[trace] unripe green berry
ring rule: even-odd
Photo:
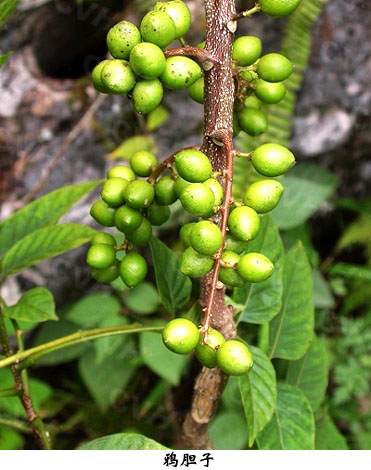
[[[92,238],[91,242],[92,246],[94,244],[107,244],[112,246],[116,246],[116,241],[114,237],[111,234],[103,232],[99,232]]]
[[[287,148],[278,144],[268,143],[260,146],[254,151],[251,160],[253,165],[257,172],[265,176],[274,177],[281,175],[291,168],[295,163],[295,156]]]
[[[260,78],[268,82],[280,82],[288,78],[291,74],[293,70],[293,66],[289,59],[282,55],[277,53],[271,53],[265,55],[259,60],[257,72]]]
[[[208,215],[212,211],[215,204],[215,200],[213,191],[206,185],[201,183],[196,183],[189,186],[181,192],[180,200],[184,209],[190,213],[195,215],[204,216]]]
[[[233,209],[229,216],[228,223],[229,230],[231,235],[240,240],[244,241],[248,241],[253,239],[257,236],[260,226],[260,221],[259,217],[253,209],[243,206]]]
[[[102,269],[107,268],[114,263],[116,258],[116,254],[115,249],[110,245],[101,243],[99,244],[95,244],[90,247],[88,251],[86,260],[88,265],[93,268]]]
[[[124,192],[126,188],[129,183],[128,181],[122,178],[111,178],[106,180],[102,187],[101,196],[104,201],[109,205],[113,207],[117,207],[123,204],[124,200]]]
[[[277,205],[282,195],[284,188],[280,182],[276,180],[261,180],[254,183],[249,186],[245,193],[244,198],[244,204],[252,208],[259,214],[263,214],[268,212],[274,209]]]
[[[114,221],[115,209],[111,207],[102,200],[99,200],[93,204],[90,210],[90,215],[101,225],[106,227],[110,227],[114,226]]]
[[[199,103],[202,104],[204,103],[204,77],[201,77],[192,84],[188,89],[188,94],[190,98]]]
[[[138,253],[133,252],[127,254],[123,259],[120,264],[120,276],[124,283],[129,287],[134,287],[139,284],[143,281],[147,274],[147,264],[144,258]]]
[[[269,278],[273,274],[274,266],[272,262],[265,256],[260,253],[255,253],[251,252],[242,256],[238,264],[237,269],[238,274],[244,279],[249,282],[254,283],[258,283],[263,281]]]
[[[175,155],[175,165],[178,172],[181,177],[187,181],[194,183],[198,183],[203,182],[211,177],[212,171],[212,167],[211,163],[205,154],[198,150],[192,149],[186,149],[179,152]]]
[[[174,189],[177,196],[179,199],[181,194],[184,189],[192,184],[182,178],[178,175],[177,176],[175,182]]]
[[[92,80],[94,88],[98,91],[106,94],[110,93],[110,90],[103,84],[101,74],[103,67],[110,61],[108,60],[103,60],[95,66],[92,72]]]
[[[177,200],[177,196],[175,192],[174,185],[175,187],[175,182],[170,175],[165,175],[159,179],[155,186],[155,196],[156,202],[160,205],[167,206],[173,204]]]
[[[236,376],[244,375],[250,371],[253,365],[253,360],[250,352],[247,346],[243,343],[236,340],[229,340],[221,345],[217,352],[217,361],[218,365],[222,371],[229,375]]]
[[[128,167],[123,165],[117,165],[108,170],[107,175],[107,179],[114,178],[121,178],[128,181],[134,181],[135,179],[135,175],[133,171]]]
[[[268,127],[268,123],[266,117],[263,112],[258,109],[254,108],[243,108],[238,114],[238,118],[241,129],[247,133],[252,136],[256,136],[261,134],[267,131]]]
[[[205,275],[212,269],[214,264],[214,260],[208,256],[199,253],[195,251],[192,247],[188,247],[183,253],[181,258],[180,269],[182,273],[188,276],[193,277],[201,277]]]
[[[131,51],[135,45],[141,42],[141,37],[140,33],[138,29],[133,23],[126,21],[121,21],[112,27],[109,31],[107,35],[107,46],[109,51],[114,58],[119,59],[127,59],[129,56]]]
[[[233,44],[232,59],[237,61],[239,66],[248,66],[252,64],[260,57],[262,50],[262,44],[260,39],[256,37],[252,36],[242,36],[235,40]]]
[[[234,252],[238,254],[242,253],[247,247],[248,246],[248,242],[239,240],[229,235],[227,235],[226,240],[225,250]]]
[[[280,102],[284,97],[286,93],[286,88],[282,82],[272,83],[259,79],[256,84],[255,93],[258,98],[263,102],[267,104],[274,104]]]
[[[165,61],[166,61],[163,51],[157,46],[149,42],[142,42],[144,43],[137,44],[130,53],[130,65],[135,74],[146,80],[152,80],[160,76],[163,72],[165,68]]]
[[[250,108],[261,109],[262,104],[260,100],[255,96],[253,95],[249,95],[251,96],[246,97],[244,101],[244,105],[246,108]]]
[[[162,334],[162,338],[165,345],[172,352],[179,354],[188,354],[195,348],[198,342],[199,332],[195,324],[189,320],[181,318],[177,318],[170,321],[164,328]]]
[[[131,69],[129,63],[123,60],[116,59],[112,59],[107,62],[102,68],[101,73],[101,77],[102,83],[110,92],[114,94],[126,94],[134,87],[135,83],[135,78],[134,74]]]
[[[175,25],[176,30],[176,34],[175,39],[179,38],[185,35],[189,29],[191,24],[191,14],[189,9],[186,4],[182,1],[178,0],[163,2],[157,2],[154,7],[154,11],[162,11],[169,15],[172,19]]]
[[[176,31],[176,27],[174,22],[170,16],[164,12],[160,11],[151,11],[143,17],[140,27],[140,30],[143,40],[157,45],[162,48],[167,46],[177,37]]]
[[[135,209],[142,209],[150,206],[154,199],[154,190],[151,184],[145,181],[140,180],[136,180],[129,183],[125,189],[124,193],[124,197],[127,205]]]
[[[193,229],[196,225],[196,223],[187,223],[189,224],[185,224],[180,230],[180,233],[179,233],[181,241],[186,248],[191,246],[191,234],[193,230]]]
[[[200,333],[199,340],[197,345],[195,351],[196,356],[203,366],[210,368],[215,368],[217,365],[216,353],[219,348],[225,341],[224,336],[217,330],[210,328],[207,335],[207,344],[202,344],[203,335],[204,334]]]
[[[214,204],[215,206],[219,206],[223,203],[224,195],[224,191],[220,183],[214,178],[210,178],[208,179],[202,183],[206,185],[213,191],[214,195]]]
[[[229,287],[243,287],[245,283],[244,279],[237,273],[236,268],[238,261],[239,263],[240,257],[238,254],[231,251],[224,251],[222,257],[222,261],[227,265],[220,268],[219,273],[219,280]]]
[[[164,224],[170,217],[170,209],[168,206],[164,206],[156,205],[152,204],[148,209],[148,213],[147,216],[150,223],[155,226],[160,226]]]
[[[133,105],[135,110],[139,113],[145,115],[149,113],[155,109],[161,103],[163,96],[163,88],[161,82],[157,79],[152,80],[144,80],[137,83],[134,88],[132,94]]]
[[[212,255],[216,253],[220,248],[222,244],[223,239],[222,234],[218,226],[213,223],[209,221],[201,221],[194,226],[190,236],[191,245],[195,251],[201,254],[206,255]]]
[[[125,233],[129,233],[134,231],[140,226],[142,222],[143,216],[140,211],[124,205],[120,207],[116,210],[115,217],[115,225],[119,231]]]
[[[138,152],[134,153],[130,159],[130,165],[133,171],[139,176],[144,177],[148,177],[151,173],[158,165],[158,161],[155,155],[148,151],[143,150]]]
[[[97,281],[101,283],[109,283],[114,281],[119,275],[119,263],[116,259],[115,261],[112,265],[107,268],[103,269],[99,269],[93,268],[91,272],[92,277]]]
[[[160,78],[162,82],[167,88],[175,90],[181,89],[185,89],[191,86],[194,82],[200,78],[202,74],[200,66],[190,58],[181,56],[174,56],[166,59],[165,69]]]
[[[152,236],[152,228],[151,224],[147,219],[143,217],[141,225],[135,230],[132,232],[127,233],[126,236],[127,240],[135,245],[142,246],[146,246],[149,242]]]
[[[291,14],[298,6],[301,0],[260,0],[261,9],[264,14],[274,17],[283,17]]]

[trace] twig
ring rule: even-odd
[[[256,3],[254,7],[250,9],[247,9],[238,13],[233,17],[232,21],[235,21],[242,18],[249,17],[256,13],[261,11],[261,5],[258,3]]]
[[[185,56],[195,58],[202,66],[206,70],[210,70],[214,64],[219,63],[219,60],[212,55],[207,49],[203,49],[192,46],[183,46],[185,47],[176,48],[164,51],[165,57],[181,56]]]
[[[150,175],[147,180],[150,183],[156,180],[158,176],[171,167],[174,161],[176,154],[183,150],[193,149],[197,149],[198,151],[199,147],[197,146],[189,146],[175,152],[168,157],[159,164],[159,166],[154,169]]]

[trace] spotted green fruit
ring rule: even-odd
[[[161,49],[156,45],[149,42],[142,42],[144,43],[137,44],[130,53],[130,65],[136,75],[147,80],[153,80],[161,75],[165,68],[165,56]]]
[[[227,235],[226,240],[225,250],[226,250],[234,252],[238,254],[242,253],[247,247],[248,246],[248,242],[239,240],[229,235]]]
[[[271,53],[265,55],[259,60],[257,72],[260,78],[268,82],[280,82],[288,78],[291,74],[293,70],[293,66],[289,59],[282,55],[277,53]]]
[[[114,226],[114,221],[115,209],[111,207],[102,200],[99,200],[93,204],[90,210],[90,214],[95,220],[99,224],[106,227],[110,227]]]
[[[239,376],[247,374],[253,366],[253,361],[252,356],[247,346],[242,342],[235,340],[229,340],[221,345],[217,352],[217,363],[222,371],[229,375],[235,376]]]
[[[180,230],[180,233],[179,233],[181,241],[186,248],[191,246],[191,234],[193,230],[193,229],[196,225],[196,223],[187,223],[189,224],[185,224]]]
[[[126,236],[127,240],[135,245],[142,246],[146,246],[149,242],[151,238],[152,234],[152,228],[151,224],[147,219],[143,217],[141,224],[137,229],[133,231],[126,234]]]
[[[116,210],[115,217],[115,225],[119,231],[125,233],[129,233],[135,230],[140,226],[142,222],[143,216],[140,211],[137,210],[125,205],[123,205]]]
[[[103,232],[99,232],[92,238],[91,243],[92,245],[100,243],[101,244],[107,244],[113,246],[117,245],[116,244],[116,241],[114,237],[111,234]]]
[[[101,196],[104,201],[109,205],[113,207],[117,207],[123,204],[124,200],[124,192],[129,183],[128,181],[122,178],[111,178],[106,180],[102,187]]]
[[[191,86],[194,82],[200,78],[202,74],[200,66],[194,60],[181,56],[174,56],[166,59],[165,69],[160,78],[162,82],[167,88],[175,90],[180,89],[185,89]]]
[[[129,206],[135,209],[142,209],[150,206],[154,199],[154,190],[151,184],[145,181],[139,180],[134,180],[136,181],[129,182],[125,189],[124,194],[124,198],[128,206]]]
[[[128,181],[134,181],[135,179],[135,175],[133,171],[128,167],[123,165],[117,165],[108,170],[107,175],[107,179],[114,178],[120,178],[124,179]]]
[[[224,191],[220,183],[214,178],[210,178],[203,182],[203,183],[207,186],[213,191],[214,195],[214,205],[219,207],[222,203],[224,198]]]
[[[140,30],[143,40],[154,44],[162,48],[167,46],[177,37],[175,23],[169,15],[162,11],[151,11],[143,17],[140,27]]]
[[[134,87],[135,83],[135,77],[133,72],[130,67],[129,63],[123,60],[116,59],[112,59],[107,62],[102,68],[101,72],[101,76],[102,84],[108,89],[110,93],[117,94],[125,94],[129,92]]]
[[[130,159],[130,165],[133,172],[139,176],[144,177],[148,177],[151,173],[158,165],[158,161],[155,155],[148,151],[143,150],[138,152],[134,153]]]
[[[264,14],[274,17],[283,17],[291,14],[299,5],[301,0],[260,0],[261,9]]]
[[[88,265],[93,268],[102,269],[107,268],[115,262],[116,254],[115,250],[112,246],[107,244],[99,243],[100,244],[95,244],[90,247],[88,251],[86,260]]]
[[[238,207],[233,209],[229,216],[228,223],[229,230],[231,235],[239,240],[246,241],[252,240],[257,236],[260,226],[260,219],[255,210],[245,206]]]
[[[243,108],[238,114],[238,119],[242,130],[252,136],[256,136],[261,134],[267,131],[268,127],[268,122],[263,112],[258,109],[254,108]]]
[[[181,177],[188,182],[197,183],[203,182],[211,177],[212,171],[212,167],[211,163],[205,154],[198,150],[192,149],[186,149],[179,152],[175,155],[175,165],[178,172]]]
[[[182,178],[178,175],[177,176],[175,182],[174,189],[178,199],[185,188],[191,185],[192,184]]]
[[[214,264],[214,260],[207,255],[203,255],[195,251],[192,247],[188,247],[183,253],[181,258],[180,269],[182,273],[188,276],[193,277],[201,277],[205,275],[212,269]]]
[[[262,44],[260,39],[256,37],[252,36],[242,36],[235,40],[233,44],[232,59],[237,61],[239,66],[248,66],[252,64],[260,57],[262,50]]]
[[[263,214],[269,212],[274,209],[277,205],[282,195],[284,188],[282,184],[278,181],[269,179],[270,180],[261,180],[254,183],[249,186],[245,193],[244,198],[244,204],[249,207],[253,208],[258,214]]]
[[[173,204],[177,200],[177,196],[175,192],[174,185],[175,187],[175,182],[170,175],[165,175],[159,179],[155,186],[155,196],[156,202],[160,205],[167,206]]]
[[[162,335],[163,342],[168,349],[173,352],[179,354],[188,354],[195,348],[198,342],[199,334],[198,329],[194,323],[189,320],[181,318],[177,318],[167,323],[163,330]]]
[[[161,103],[163,96],[163,88],[161,82],[157,79],[152,80],[144,80],[137,83],[134,88],[132,92],[132,97],[134,109],[139,113],[145,115],[149,113],[155,109]]]
[[[114,281],[119,275],[119,262],[116,260],[112,265],[107,268],[103,269],[99,269],[93,268],[91,272],[92,277],[97,281],[101,283],[109,283]]]
[[[280,102],[284,97],[286,93],[286,88],[282,82],[273,83],[267,82],[261,79],[259,79],[256,84],[255,93],[258,98],[264,103],[269,104],[274,104]]]
[[[101,76],[102,68],[110,61],[108,60],[103,60],[95,66],[92,72],[92,80],[94,88],[98,91],[106,94],[110,93],[110,90],[103,84]]]
[[[176,31],[176,38],[179,38],[185,35],[189,29],[191,24],[191,14],[189,9],[185,3],[179,0],[163,2],[157,2],[154,7],[154,11],[162,11],[169,15],[172,19],[175,25]]]
[[[202,344],[203,335],[204,334],[200,333],[199,340],[197,345],[195,351],[196,356],[203,366],[210,368],[215,368],[217,365],[216,353],[219,348],[225,341],[224,336],[217,330],[210,328],[207,335],[207,344]]]
[[[242,256],[238,264],[237,269],[238,274],[244,279],[249,282],[254,283],[258,283],[263,281],[269,278],[273,274],[274,266],[272,262],[265,256],[260,253],[251,252]]]
[[[212,255],[216,253],[220,248],[222,244],[223,239],[222,234],[218,226],[213,223],[209,221],[201,221],[196,224],[193,229],[190,236],[191,245],[195,251],[201,254],[208,255]]]
[[[147,216],[150,223],[155,226],[160,226],[167,222],[167,221],[170,217],[170,209],[168,206],[164,206],[156,205],[152,204],[148,209],[148,213]]]
[[[256,96],[253,95],[247,96],[244,101],[244,105],[246,108],[250,108],[261,109],[262,103]]]
[[[129,287],[134,287],[139,284],[143,281],[147,274],[147,264],[144,258],[139,254],[133,252],[126,255],[121,262],[119,270],[120,272],[120,276],[124,283]]]
[[[201,77],[192,84],[188,89],[188,94],[190,98],[199,103],[202,104],[204,103],[204,77]]]
[[[295,156],[287,148],[278,144],[268,143],[260,146],[254,151],[251,160],[253,165],[257,172],[265,176],[274,177],[281,175],[291,168],[295,163]]]
[[[214,194],[212,190],[206,185],[201,183],[194,183],[189,186],[181,192],[180,200],[183,207],[186,211],[192,214],[202,216],[206,216],[213,210],[214,206]]]
[[[121,21],[112,27],[109,31],[107,35],[107,46],[109,51],[114,58],[119,59],[127,59],[129,56],[131,51],[135,45],[141,42],[141,37],[140,33],[138,29],[133,23],[126,21]]]
[[[219,280],[227,286],[230,287],[243,287],[245,283],[244,279],[238,274],[236,270],[237,264],[240,260],[240,256],[236,253],[229,251],[225,250],[222,256],[222,260],[225,265],[219,269]]]

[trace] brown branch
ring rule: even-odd
[[[172,154],[164,160],[155,168],[147,179],[147,182],[151,183],[156,180],[158,176],[171,167],[174,161],[176,154],[183,150],[194,149],[198,150],[200,148],[197,146],[189,146],[182,149],[178,150]]]
[[[202,65],[205,70],[210,70],[213,66],[215,64],[219,63],[218,59],[215,58],[207,49],[203,49],[192,46],[183,46],[185,47],[176,48],[164,51],[165,57],[181,56],[185,56],[193,58],[197,60]]]

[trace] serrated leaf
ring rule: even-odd
[[[300,359],[305,353],[313,336],[314,316],[313,293],[313,282],[311,276],[311,268],[301,243],[299,243],[286,254],[283,267],[283,292],[282,307],[278,315],[276,315],[270,323],[269,332],[269,358],[280,358],[292,360]]]
[[[63,187],[47,194],[19,210],[0,224],[0,258],[16,243],[23,238],[27,236],[32,232],[45,226],[55,224],[63,214],[67,212],[71,207],[75,203],[98,185],[100,180],[76,185]]]
[[[349,450],[345,437],[343,436],[327,413],[326,413],[317,420],[316,419],[315,440],[315,450]]]
[[[249,447],[253,445],[257,435],[265,426],[270,420],[276,407],[277,395],[275,370],[269,358],[258,348],[249,345],[253,358],[253,367],[249,374],[239,377],[239,381],[240,391],[246,419],[248,427],[247,432]]]
[[[311,343],[309,348],[305,354],[300,360],[294,361],[290,360],[286,379],[288,383],[301,389],[306,396],[311,405],[312,409],[316,412],[324,397],[328,382],[328,375],[329,359],[324,342],[315,337]]]
[[[115,297],[104,292],[98,292],[86,296],[81,299],[68,308],[65,319],[85,329],[101,326],[102,322],[104,322],[107,317],[113,314],[118,315],[121,307],[120,302]]]
[[[28,291],[20,297],[16,305],[5,307],[5,315],[9,318],[16,320],[31,322],[42,322],[52,320],[58,320],[55,311],[55,303],[52,294],[45,288],[38,287]]]
[[[155,147],[155,143],[153,138],[149,136],[143,135],[139,135],[128,138],[124,141],[114,150],[105,156],[108,159],[120,159],[129,160],[133,154],[139,151],[148,151],[152,152]]]
[[[264,450],[314,450],[314,442],[315,430],[313,413],[309,403],[305,396],[301,390],[290,385],[279,383],[277,389],[277,407],[270,422],[266,426],[257,436],[257,441],[259,449]]]
[[[179,266],[179,261],[175,253],[171,250],[163,243],[158,239],[152,236],[150,243],[155,271],[157,285],[159,293],[160,299],[166,310],[172,313],[184,306],[190,298],[192,283],[188,277],[181,273]]]
[[[245,447],[247,439],[247,426],[244,418],[242,414],[235,411],[222,411],[213,419],[209,427],[209,434],[214,447],[217,450],[239,450]]]
[[[13,52],[9,52],[0,56],[0,68],[1,68],[10,56],[12,53]]]
[[[86,443],[79,447],[79,450],[167,450],[167,448],[153,440],[146,437],[140,434],[122,433],[101,437],[87,443]]]
[[[18,0],[5,0],[1,2],[0,7],[0,27],[2,26],[7,18],[15,9],[18,3]]]
[[[35,231],[26,236],[15,244],[7,253],[4,257],[1,264],[1,271],[3,276],[14,274],[45,259],[59,255],[71,250],[89,241],[97,231],[89,227],[73,223],[69,223],[52,226],[48,226]]]

